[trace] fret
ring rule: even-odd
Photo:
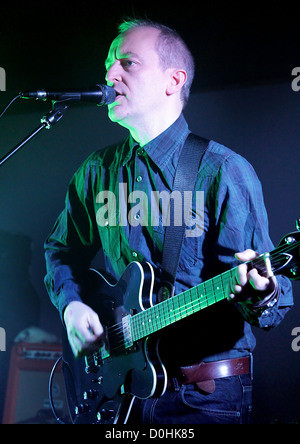
[[[191,297],[192,305],[194,312],[196,312],[198,311],[199,303],[199,296],[198,287],[193,288],[195,289],[191,289]]]
[[[173,298],[170,298],[168,301],[168,305],[169,315],[171,323],[175,322],[175,315],[173,302]]]
[[[181,314],[180,319],[186,318],[185,317],[187,316],[185,304],[185,293],[182,293],[178,295],[179,302],[180,316]]]
[[[143,335],[143,337],[147,336],[148,333],[146,329],[145,320],[145,311],[144,311],[140,313],[141,317],[141,332]]]
[[[224,291],[225,289],[223,287],[222,282],[220,278],[218,278],[214,280],[214,288],[215,302],[217,302],[223,299],[224,297]]]
[[[180,311],[178,298],[179,297],[175,296],[172,298],[173,312],[174,322],[175,322],[181,319],[180,315]]]
[[[195,309],[194,305],[193,294],[191,290],[189,290],[188,293],[188,301],[189,299],[188,308],[188,314],[190,315],[195,313]]]
[[[130,323],[132,332],[133,343],[134,342],[138,341],[141,337],[140,332],[139,325],[135,317],[133,316],[131,319]]]
[[[169,320],[169,324],[171,324],[175,322],[176,320],[176,313],[174,311],[173,298],[170,298],[170,299],[166,301],[166,308]]]

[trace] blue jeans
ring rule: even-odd
[[[131,424],[249,424],[252,407],[252,382],[249,374],[225,378],[220,378],[215,380],[216,388],[214,392],[210,394],[200,391],[194,384],[190,384],[167,390],[165,394],[159,398],[150,398],[146,400],[140,400],[136,399],[129,420]]]

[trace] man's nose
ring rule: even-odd
[[[107,83],[109,83],[113,84],[116,82],[122,81],[120,80],[122,79],[121,72],[121,67],[119,61],[116,60],[111,66],[108,70],[106,74],[106,79]]]

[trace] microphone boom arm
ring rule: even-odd
[[[42,129],[51,129],[53,125],[54,125],[63,117],[65,113],[69,106],[65,103],[68,100],[62,101],[52,102],[52,110],[40,120],[42,124],[14,148],[6,155],[0,160],[0,167],[8,160],[17,152],[28,142],[39,133]]]

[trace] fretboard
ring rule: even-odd
[[[202,283],[197,286],[183,292],[133,316],[130,321],[132,340],[135,342],[148,336],[162,329],[202,310],[226,298],[227,294],[226,288],[231,279],[235,269],[231,269],[222,274]]]

